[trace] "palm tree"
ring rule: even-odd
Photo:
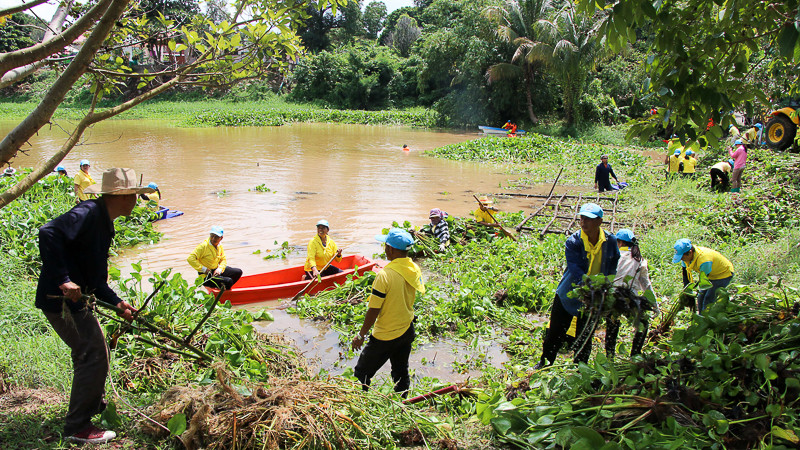
[[[546,56],[537,54],[538,49],[534,44],[541,40],[542,28],[540,24],[552,8],[551,0],[505,0],[502,4],[485,9],[485,14],[497,25],[496,34],[503,40],[517,47],[510,63],[499,63],[490,67],[487,72],[487,78],[489,82],[505,79],[515,79],[522,77],[524,81],[528,113],[532,122],[536,124],[539,120],[533,112],[531,86],[536,75],[542,70]]]
[[[582,95],[590,69],[594,66],[595,61],[599,54],[599,49],[596,38],[597,31],[600,21],[592,21],[591,17],[575,13],[574,6],[570,1],[557,15],[555,21],[540,21],[539,26],[543,39],[538,42],[531,43],[529,53],[534,57],[542,59],[548,69],[559,79],[562,91],[562,103],[566,123],[570,125],[580,118],[574,113]]]

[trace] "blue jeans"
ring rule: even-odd
[[[721,287],[727,287],[731,282],[733,275],[729,277],[717,280],[709,280],[713,286],[708,289],[699,291],[697,299],[698,311],[701,312],[709,305],[716,301],[716,290]]]

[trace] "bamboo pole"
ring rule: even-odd
[[[503,233],[504,234],[511,239],[516,242],[517,241],[516,237],[503,227],[500,223],[494,216],[486,205],[485,205],[478,199],[476,195],[472,194],[475,199],[481,206],[486,208],[486,211],[492,219],[498,226]]]
[[[554,216],[545,226],[540,233],[541,236],[545,236],[544,235],[548,230],[555,220],[561,205],[561,203],[564,199],[566,194],[562,194],[562,195],[556,203],[554,212]]]

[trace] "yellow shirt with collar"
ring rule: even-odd
[[[600,273],[602,258],[602,245],[606,240],[605,233],[600,229],[597,243],[593,245],[589,242],[588,236],[581,230],[581,239],[582,239],[589,263],[589,267],[587,275],[591,276]]]
[[[309,241],[307,252],[307,257],[304,266],[304,270],[310,272],[315,265],[320,272],[336,253],[338,249],[337,245],[330,236],[327,237],[326,244],[323,246],[320,236],[316,235]],[[343,259],[339,257],[335,259],[337,262]]]
[[[684,168],[683,173],[695,173],[697,161],[693,156],[689,156],[687,160],[685,157],[682,161],[684,165]]]
[[[95,197],[83,192],[87,187],[96,184],[90,174],[86,173],[80,169],[74,178],[74,183],[78,188],[78,199],[82,201],[88,200]]]
[[[369,308],[380,309],[375,324],[372,336],[377,339],[384,341],[395,339],[403,335],[408,329],[414,318],[414,304],[417,291],[424,293],[425,287],[422,281],[420,268],[408,257],[393,259],[382,271],[378,273],[372,287],[372,292],[369,298]]]
[[[489,211],[483,211],[482,209],[478,208],[479,209],[475,210],[473,214],[476,222],[492,223],[496,223],[497,222],[491,218]]]
[[[221,272],[225,270],[227,263],[225,253],[221,242],[216,248],[211,244],[208,238],[194,249],[187,259],[188,262],[197,272],[202,273],[204,267],[212,270],[219,269]]]
[[[694,282],[692,272],[701,272],[700,266],[707,262],[711,262],[712,266],[710,273],[708,275],[708,280],[718,280],[728,278],[734,274],[734,269],[731,262],[721,254],[715,250],[704,247],[694,246],[695,252],[693,259],[688,265],[684,262],[681,262],[687,269],[690,282]]]

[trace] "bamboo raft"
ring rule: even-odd
[[[515,227],[518,232],[526,231],[537,232],[542,236],[549,234],[557,234],[570,235],[578,229],[580,205],[587,202],[594,202],[601,206],[604,212],[604,222],[608,224],[608,231],[614,233],[622,228],[635,228],[636,224],[629,224],[617,219],[617,213],[625,211],[619,207],[619,191],[615,191],[613,196],[580,193],[575,195],[564,193],[554,195],[551,189],[550,195],[534,194],[519,194],[511,193],[495,194],[496,197],[508,196],[537,199],[543,199],[543,203],[539,206],[520,223]],[[540,230],[526,225],[529,221],[537,217],[544,218],[547,222]]]

